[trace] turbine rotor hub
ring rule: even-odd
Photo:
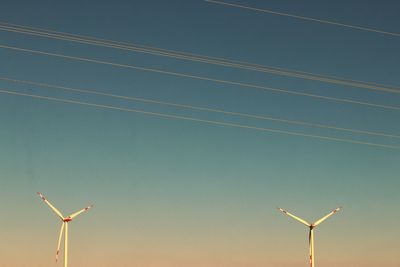
[[[72,218],[71,217],[67,217],[63,219],[63,222],[68,222],[72,221]]]

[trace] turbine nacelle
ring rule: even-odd
[[[69,216],[61,220],[64,222],[68,222],[72,221],[72,218]]]

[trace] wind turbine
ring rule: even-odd
[[[57,247],[56,256],[56,262],[58,261],[58,257],[60,250],[61,241],[63,234],[64,233],[65,233],[64,242],[64,267],[67,267],[68,263],[68,223],[70,222],[77,216],[93,207],[93,205],[91,205],[72,214],[66,217],[63,216],[61,212],[52,205],[44,196],[44,195],[39,192],[37,192],[37,193],[44,202],[58,215],[62,222],[61,229],[59,235],[58,243]]]
[[[340,206],[325,216],[318,220],[314,223],[309,223],[306,221],[294,215],[283,209],[279,208],[278,209],[285,214],[289,216],[303,224],[309,227],[309,253],[310,267],[315,267],[314,262],[314,234],[313,232],[315,227],[317,226],[325,220],[337,212],[342,208]]]

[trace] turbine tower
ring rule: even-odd
[[[339,207],[334,210],[314,223],[309,223],[306,221],[294,215],[283,209],[279,208],[278,209],[285,214],[289,216],[303,224],[309,227],[309,253],[310,267],[315,267],[314,262],[314,234],[313,232],[315,227],[334,214],[342,208],[340,207]]]
[[[93,207],[93,205],[91,205],[72,214],[66,217],[63,216],[61,212],[57,209],[39,192],[37,192],[37,193],[44,202],[56,213],[61,220],[62,221],[61,230],[60,230],[58,242],[56,254],[56,263],[58,260],[58,258],[60,250],[61,242],[63,235],[64,234],[65,234],[64,241],[64,267],[67,267],[68,263],[68,223],[70,222],[77,216]]]

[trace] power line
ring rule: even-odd
[[[267,13],[276,15],[289,17],[297,19],[310,21],[333,25],[343,27],[359,30],[377,33],[393,36],[400,37],[400,33],[390,32],[373,28],[358,26],[331,21],[328,20],[318,19],[310,17],[302,16],[270,10],[253,7],[242,5],[220,1],[212,0],[204,0],[207,2],[221,5],[230,6],[243,9]]]
[[[312,127],[348,132],[359,134],[364,134],[376,136],[395,138],[400,138],[400,135],[389,134],[387,133],[353,129],[323,124],[313,123],[295,120],[291,120],[268,116],[264,116],[245,113],[231,111],[219,109],[202,107],[184,104],[181,104],[151,99],[134,97],[107,93],[96,90],[81,89],[36,82],[16,79],[9,78],[0,76],[0,80],[9,82],[35,86],[67,91],[74,92],[103,96],[114,98],[146,103],[170,106],[179,108],[210,112],[247,118],[280,122],[290,124]]]
[[[400,110],[400,107],[366,102],[343,98],[339,98],[319,95],[315,94],[293,91],[289,90],[263,86],[240,82],[218,79],[202,76],[188,74],[157,69],[124,64],[116,63],[93,59],[74,56],[70,56],[66,55],[36,50],[21,48],[13,46],[9,46],[0,44],[0,48],[8,49],[18,51],[27,52],[31,53],[56,57],[66,59],[107,65],[117,67],[126,68],[150,72],[162,74],[175,76],[219,83],[244,87],[280,93],[284,93],[293,95],[309,97],[313,98],[345,103],[351,104],[355,104],[377,108],[396,110]]]
[[[350,139],[346,139],[326,136],[306,134],[298,132],[259,127],[234,123],[225,122],[210,120],[200,119],[186,116],[174,115],[162,113],[152,112],[136,109],[125,108],[108,105],[79,101],[67,99],[51,97],[33,94],[23,93],[12,91],[5,89],[0,89],[0,93],[29,97],[38,99],[42,99],[59,102],[82,105],[106,109],[113,110],[117,110],[121,111],[138,113],[166,118],[183,120],[206,123],[216,125],[227,126],[239,128],[248,129],[279,134],[291,135],[317,139],[324,140],[355,144],[371,146],[375,147],[395,149],[397,150],[400,149],[400,146],[375,143],[361,141]]]
[[[36,28],[0,22],[0,30],[25,34],[47,38],[55,39],[93,45],[122,50],[138,52],[166,57],[203,63],[222,66],[278,75],[283,76],[316,81],[327,83],[349,86],[364,89],[394,93],[400,93],[400,89],[386,85],[375,83],[356,80],[345,79],[336,77],[318,74],[268,66],[251,63],[201,55],[169,50],[153,47],[113,41],[105,39],[101,39],[87,36],[72,34],[44,29],[40,28]]]

